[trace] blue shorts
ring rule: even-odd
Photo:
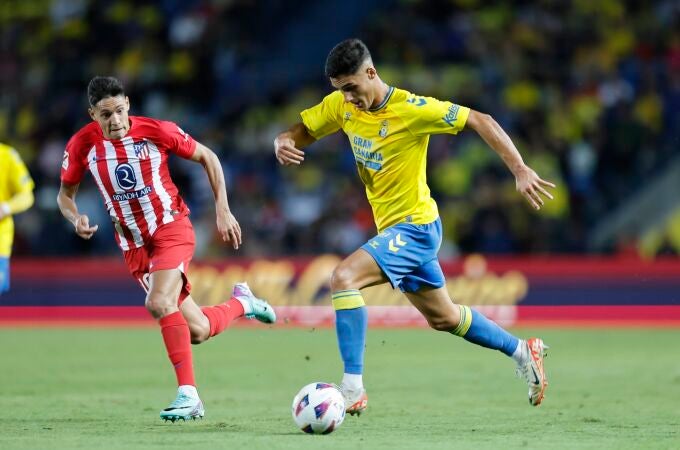
[[[434,222],[422,225],[409,223],[400,223],[386,229],[381,233],[368,241],[361,248],[367,251],[374,259],[387,277],[394,288],[398,288],[403,292],[416,292],[424,287],[439,288],[445,286],[445,278],[437,258],[442,239],[442,228],[441,221],[438,217]]]
[[[4,257],[0,257],[0,294],[1,294],[9,290],[10,286],[9,258]]]

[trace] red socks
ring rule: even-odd
[[[242,304],[236,299],[233,298],[226,302],[212,307],[203,307],[202,310],[208,319],[210,324],[210,338],[220,333],[235,319],[244,315],[244,310]]]
[[[189,385],[196,386],[195,381],[192,356],[190,332],[186,321],[179,310],[164,317],[159,320],[162,335],[169,358],[175,369],[178,385]]]
[[[188,325],[181,312],[177,311],[164,317],[159,320],[162,335],[169,358],[175,369],[178,385],[190,385],[195,386],[195,379],[194,375],[190,333]],[[233,298],[226,302],[215,306],[201,308],[210,322],[210,338],[220,333],[235,319],[244,315],[244,309],[239,301]]]

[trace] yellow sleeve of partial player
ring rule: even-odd
[[[421,97],[410,93],[407,100],[399,104],[394,110],[402,119],[411,133],[417,136],[436,134],[456,134],[463,129],[465,125],[470,112],[468,107],[461,106],[448,101],[442,101],[432,97]]]
[[[317,140],[322,138],[339,130],[342,125],[342,119],[344,99],[341,92],[335,91],[328,95],[318,104],[301,112],[302,121],[311,136]]]
[[[10,150],[9,165],[9,178],[10,188],[13,195],[29,192],[32,192],[34,187],[34,183],[25,165],[16,150],[12,149]]]

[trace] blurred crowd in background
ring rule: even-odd
[[[93,75],[114,75],[123,80],[132,105],[131,113],[174,121],[220,156],[226,175],[231,206],[244,231],[243,256],[309,255],[327,251],[347,255],[376,232],[346,137],[341,132],[312,145],[302,167],[279,167],[273,155],[274,136],[298,120],[300,111],[315,104],[332,89],[323,75],[326,54],[334,44],[348,37],[359,37],[367,43],[382,80],[421,95],[449,100],[491,114],[511,136],[527,162],[545,179],[556,182],[555,199],[536,213],[514,189],[514,180],[495,153],[472,131],[430,139],[428,180],[446,231],[441,255],[453,257],[461,253],[642,253],[648,256],[680,253],[680,211],[653,226],[647,236],[618,235],[604,245],[592,246],[589,237],[595,227],[659,177],[680,155],[680,5],[677,1],[555,0],[500,2],[476,0],[329,1],[219,0],[102,1],[74,0],[6,1],[0,7],[0,140],[18,149],[36,181],[36,207],[18,217],[15,255],[73,255],[117,253],[110,224],[97,189],[88,174],[77,197],[79,208],[101,227],[93,241],[81,241],[61,216],[56,204],[62,153],[69,137],[89,121],[85,87]],[[212,193],[201,165],[173,158],[171,172],[190,208],[197,236],[197,257],[218,257],[234,253],[227,245],[220,245],[215,229]],[[680,197],[679,185],[669,196]]]

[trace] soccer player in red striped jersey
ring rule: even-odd
[[[191,297],[187,271],[194,252],[194,233],[189,217],[189,211],[172,180],[168,168],[168,158],[171,153],[199,163],[204,167],[215,197],[216,225],[222,239],[237,249],[242,242],[240,226],[229,208],[223,172],[217,156],[210,149],[196,141],[174,123],[145,117],[128,115],[130,104],[120,81],[112,77],[94,77],[88,85],[89,114],[93,121],[77,132],[67,144],[62,163],[60,191],[57,198],[62,215],[74,225],[76,235],[89,240],[99,227],[90,224],[88,216],[79,212],[75,201],[78,188],[86,170],[90,171],[98,187],[115,228],[115,237],[130,272],[146,292],[145,306],[159,323],[164,343],[177,377],[178,393],[174,402],[160,413],[162,419],[174,421],[204,417],[204,406],[197,393],[192,360],[191,343],[198,344],[223,331],[231,321],[239,317],[255,318],[264,323],[274,323],[277,317],[269,303],[255,297],[245,283],[236,284],[230,299],[220,305],[200,308]]]

